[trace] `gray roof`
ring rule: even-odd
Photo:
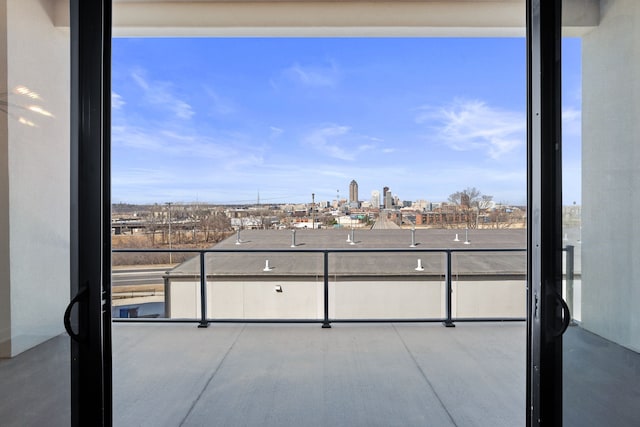
[[[354,230],[355,245],[346,242],[350,231],[343,229],[327,229],[322,230],[296,230],[296,247],[292,248],[292,230],[243,230],[240,235],[241,244],[236,244],[238,236],[234,235],[211,248],[215,250],[228,250],[233,252],[218,252],[206,254],[205,265],[207,276],[222,276],[230,278],[269,277],[323,277],[323,253],[308,253],[309,250],[339,250],[343,252],[329,254],[329,275],[369,278],[397,276],[408,277],[443,276],[446,269],[446,258],[443,252],[424,252],[423,249],[526,249],[526,230],[521,229],[491,230],[468,230],[469,244],[465,244],[465,230],[453,229],[415,229],[416,248],[410,250],[411,230]],[[452,275],[490,276],[495,275],[524,275],[526,271],[526,252],[483,252],[452,253]],[[199,258],[195,257],[179,265],[169,272],[169,276],[176,278],[192,278],[199,273]],[[402,249],[407,252],[388,252],[358,253],[357,249]],[[289,252],[283,253],[259,252],[252,251],[281,249]],[[272,270],[264,271],[267,259]],[[424,270],[416,270],[419,259]],[[459,241],[453,241],[457,233]]]

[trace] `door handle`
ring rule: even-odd
[[[557,291],[553,292],[556,302],[560,304],[562,312],[562,324],[560,328],[556,330],[550,330],[551,335],[555,338],[560,336],[564,334],[568,328],[570,324],[571,320],[571,316],[569,308],[567,303]]]
[[[64,327],[71,339],[79,343],[83,341],[82,340],[80,334],[73,331],[71,324],[71,312],[75,304],[77,303],[87,295],[88,290],[88,286],[85,285],[79,289],[78,293],[73,297],[68,305],[65,310],[63,321],[64,323]]]

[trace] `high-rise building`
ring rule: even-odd
[[[389,187],[385,187],[384,206],[385,209],[392,209],[393,207],[393,197],[391,191],[387,188]]]
[[[375,190],[371,192],[371,207],[374,208],[379,208],[380,206],[380,192],[376,190]]]
[[[349,202],[358,202],[358,185],[356,181],[352,180],[349,187]]]

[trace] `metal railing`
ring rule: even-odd
[[[206,327],[211,323],[321,323],[323,328],[330,328],[332,322],[442,322],[444,326],[451,327],[455,326],[455,322],[505,321],[525,321],[526,317],[474,317],[454,318],[452,307],[453,280],[452,267],[452,255],[460,253],[491,253],[526,252],[526,249],[514,248],[468,248],[434,249],[421,248],[371,249],[305,249],[301,248],[289,249],[213,249],[113,249],[112,253],[190,253],[197,254],[199,258],[200,318],[182,319],[162,318],[158,319],[140,318],[125,319],[113,318],[118,322],[197,322],[199,327]],[[207,282],[214,281],[212,276],[206,277],[205,256],[209,254],[220,254],[223,253],[291,253],[322,254],[323,264],[323,319],[223,319],[209,318],[207,302]],[[330,276],[329,265],[329,254],[363,254],[365,253],[405,253],[409,254],[434,253],[444,254],[446,267],[444,272],[445,298],[445,316],[434,318],[414,318],[410,319],[402,318],[330,318],[329,311],[330,306],[329,289]],[[568,247],[564,250],[567,254],[567,270],[565,274],[567,281],[567,294],[574,276],[573,265],[573,247]]]

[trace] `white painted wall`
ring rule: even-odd
[[[9,183],[8,160],[8,115],[0,110],[0,357],[5,357],[11,354],[11,330],[10,326],[11,320],[10,287],[10,268],[9,209]],[[7,86],[6,36],[7,30],[6,0],[0,0],[0,99],[6,102]]]
[[[0,349],[0,357],[13,356],[50,338],[63,332],[62,316],[69,297],[69,199],[70,177],[69,131],[70,127],[69,102],[70,85],[69,64],[69,31],[53,27],[52,19],[54,0],[3,0],[6,7],[6,17],[1,25],[6,25],[6,54],[0,58],[6,65],[7,73],[3,83],[7,87],[9,106],[6,131],[0,126],[0,151],[0,197],[9,202],[0,204],[0,229],[8,243],[8,253],[5,247],[0,248],[0,266],[4,266],[0,294],[3,313],[8,301],[10,308],[10,318],[0,317],[0,336],[6,343]],[[16,93],[18,87],[25,87],[39,95],[37,99]],[[36,106],[52,115],[39,114],[28,108]],[[6,165],[2,164],[4,154],[7,158]]]
[[[640,3],[636,0],[602,0],[600,11],[601,24],[583,38],[583,162],[582,297],[581,316],[584,327],[608,339],[640,352],[640,223],[637,215],[640,209]]]

